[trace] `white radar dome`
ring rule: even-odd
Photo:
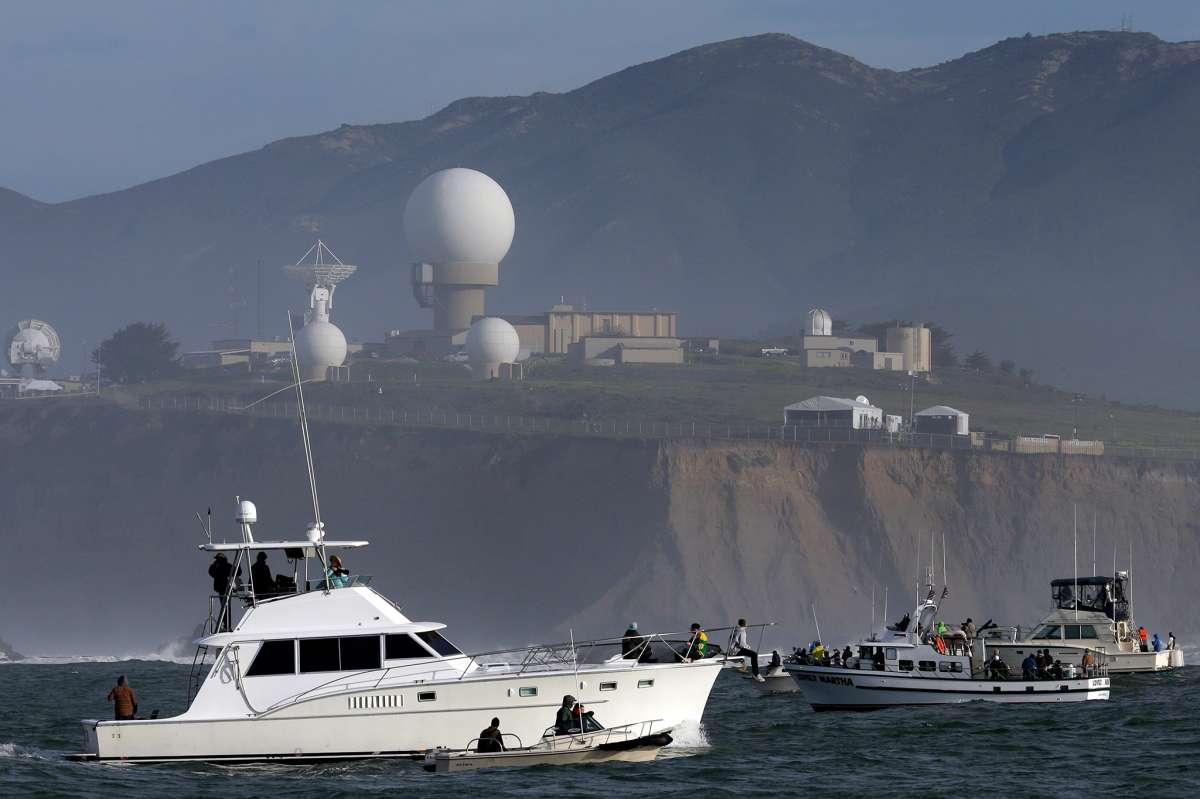
[[[295,346],[300,368],[311,378],[323,379],[328,367],[343,365],[348,352],[346,338],[340,329],[329,321],[313,319],[295,333]]]
[[[431,264],[462,263],[498,264],[510,249],[515,231],[515,215],[508,196],[498,183],[482,172],[464,168],[451,168],[434,173],[421,182],[409,197],[404,216],[405,232],[414,260]]]
[[[469,330],[466,336],[465,345],[470,362],[474,365],[485,365],[516,362],[520,350],[520,343],[518,333],[512,325],[503,319],[492,317],[486,317],[476,322]]]

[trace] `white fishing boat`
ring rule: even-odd
[[[473,654],[464,653],[443,635],[443,623],[411,620],[398,605],[369,586],[370,578],[337,571],[334,553],[362,550],[366,540],[327,540],[318,499],[302,391],[293,351],[293,367],[314,517],[303,537],[259,542],[252,531],[259,518],[253,503],[238,500],[239,541],[214,543],[210,523],[200,550],[229,561],[227,586],[209,600],[208,634],[198,639],[185,712],[172,718],[83,720],[84,752],[72,759],[138,762],[194,760],[228,762],[321,760],[410,756],[469,740],[492,716],[501,716],[507,730],[527,740],[538,739],[568,694],[578,697],[615,728],[657,718],[664,729],[700,720],[721,664],[714,659],[688,661],[673,644],[683,633],[644,635],[645,645],[657,649],[664,662],[645,662],[620,656],[621,639],[558,643]],[[292,575],[265,585],[254,579],[244,587],[236,576],[262,555],[286,558]]]
[[[987,647],[993,652],[998,652],[1010,668],[1017,668],[1027,655],[1049,649],[1052,657],[1067,663],[1080,664],[1084,651],[1103,652],[1109,675],[1167,671],[1184,666],[1183,652],[1177,646],[1156,651],[1149,645],[1143,650],[1136,624],[1132,617],[1129,598],[1129,572],[1118,571],[1112,576],[1095,576],[1055,579],[1051,583],[1051,596],[1055,607],[1032,630],[1024,633],[1018,628],[994,628],[986,632]]]
[[[1109,679],[1100,665],[1086,675],[1065,674],[1059,679],[1015,679],[984,672],[988,661],[987,648],[980,642],[970,643],[964,635],[935,636],[938,605],[931,586],[928,598],[895,625],[883,627],[867,639],[852,643],[858,654],[838,666],[810,663],[784,664],[814,710],[865,710],[907,705],[951,704],[974,701],[1021,704],[1101,700],[1109,698]]]
[[[466,748],[457,750],[441,748],[426,752],[423,764],[424,770],[440,773],[453,773],[498,767],[520,767],[536,765],[575,765],[618,761],[625,762],[646,762],[656,758],[661,749],[672,742],[669,729],[660,729],[653,720],[611,728],[597,727],[586,732],[555,735],[553,728],[548,728],[539,742],[525,747],[518,736],[505,735],[503,751],[479,751],[479,739],[472,740]]]
[[[753,678],[748,656],[729,656],[725,658],[726,668],[735,670],[739,676],[749,681],[760,691],[770,694],[798,692],[799,688],[784,666],[792,660],[791,656],[785,656],[777,649],[757,654],[761,681]]]

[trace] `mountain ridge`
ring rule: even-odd
[[[623,69],[567,92],[456,100],[425,119],[360,125],[284,139],[121,191],[50,205],[0,190],[0,230],[13,263],[24,264],[0,313],[50,317],[70,341],[102,334],[135,318],[165,318],[190,347],[231,332],[229,296],[252,306],[257,258],[269,263],[268,324],[301,299],[273,273],[322,235],[343,259],[364,266],[339,292],[338,321],[352,337],[377,341],[387,329],[428,324],[409,296],[401,216],[409,190],[430,171],[456,165],[480,168],[504,185],[517,209],[517,236],[488,307],[514,312],[539,310],[562,296],[593,304],[669,307],[680,311],[684,332],[717,335],[746,334],[820,304],[842,318],[926,318],[954,329],[965,347],[982,346],[1072,387],[1140,400],[1171,401],[1200,393],[1200,379],[1165,367],[1199,354],[1196,323],[1184,298],[1200,287],[1190,256],[1200,243],[1192,221],[1200,210],[1189,132],[1200,120],[1200,42],[1166,43],[1149,33],[1079,32],[1012,38],[937,65],[896,73],[784,34],[765,34],[703,45]],[[1112,320],[1143,317],[1145,307],[1157,309],[1135,342]]]

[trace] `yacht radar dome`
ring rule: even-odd
[[[816,336],[828,336],[832,335],[832,318],[828,311],[818,308],[809,311],[807,319],[808,323],[805,335]]]
[[[484,314],[484,288],[498,285],[499,263],[509,251],[515,232],[515,215],[508,196],[497,182],[482,172],[464,168],[451,168],[434,173],[423,180],[410,195],[404,214],[404,229],[413,260],[412,285],[414,296],[420,305],[434,310],[434,330],[441,332],[459,331],[469,328],[471,319]]]
[[[248,500],[240,500],[236,521],[241,524],[247,524],[252,525],[257,522],[257,513],[255,504]]]
[[[61,354],[61,345],[59,336],[52,326],[46,322],[35,319],[27,319],[19,322],[8,334],[6,344],[8,361],[16,374],[20,375],[24,366],[30,366],[35,376],[43,376],[49,367],[59,361]]]
[[[519,334],[510,323],[497,317],[487,317],[477,321],[468,331],[465,342],[465,346],[473,374],[477,379],[487,379],[498,377],[499,365],[503,363],[512,363],[517,360],[520,350]]]
[[[296,351],[303,378],[318,381],[327,379],[329,367],[341,366],[345,361],[348,350],[345,336],[339,328],[330,321],[334,293],[337,285],[351,276],[359,267],[344,263],[319,239],[297,263],[285,267],[285,272],[291,277],[304,282],[309,294],[309,310],[305,312],[305,324],[295,335]]]

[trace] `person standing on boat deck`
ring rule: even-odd
[[[962,625],[962,629],[967,638],[968,642],[969,642],[975,639],[977,635],[977,627],[969,616]]]
[[[117,679],[116,687],[112,688],[107,696],[107,701],[114,703],[114,720],[134,720],[137,708],[137,698],[131,687],[127,683],[125,675],[121,675]]]
[[[494,717],[491,721],[490,726],[483,730],[479,735],[476,750],[477,753],[492,753],[505,751],[501,733],[499,729],[500,722],[498,717]]]
[[[885,671],[885,655],[883,647],[875,647],[872,657],[872,664],[873,670],[880,671]]]
[[[746,619],[740,618],[730,636],[728,644],[728,651],[730,656],[742,656],[744,660],[742,671],[747,670],[744,663],[748,661],[752,669],[753,678],[760,682],[766,681],[760,674],[758,662],[758,653],[750,648],[748,644],[748,632]]]
[[[1146,628],[1142,625],[1138,630],[1138,637],[1140,644],[1140,648],[1142,652],[1148,652],[1148,640],[1147,642],[1148,634]]]
[[[637,621],[632,621],[629,625],[622,638],[622,658],[626,659],[637,658],[640,660],[644,639],[639,635]]]
[[[333,554],[329,559],[329,566],[326,573],[327,585],[331,588],[343,588],[350,586],[350,574],[348,570],[344,568],[339,556]]]
[[[1168,651],[1173,651],[1176,647],[1176,640],[1173,632],[1168,632],[1167,645]]]
[[[1151,646],[1154,652],[1158,652],[1162,651],[1163,643],[1159,635],[1156,633],[1152,636]]]
[[[217,624],[217,631],[231,631],[231,622],[228,612],[228,595],[231,579],[234,575],[234,569],[222,552],[218,552],[208,570],[208,574],[213,580],[213,588],[220,601],[220,609]],[[239,568],[237,574],[241,573]]]
[[[1089,651],[1085,650],[1081,660],[1081,666],[1085,676],[1089,674],[1094,665],[1094,659]]]
[[[1032,680],[1037,678],[1039,669],[1038,663],[1033,654],[1029,654],[1022,663],[1022,678],[1025,680]],[[1040,651],[1037,656],[1040,658]]]
[[[259,552],[256,557],[256,561],[251,567],[251,583],[256,599],[269,597],[275,593],[275,582],[267,562],[267,553]]]

